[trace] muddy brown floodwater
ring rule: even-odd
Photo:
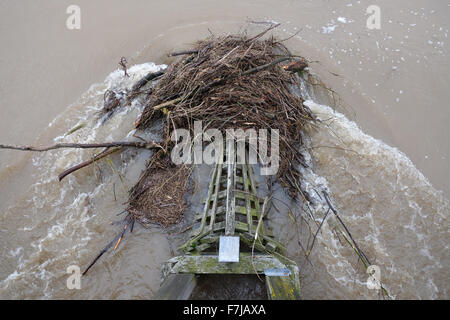
[[[315,174],[310,176],[311,185],[326,186],[353,234],[381,269],[382,280],[395,298],[447,299],[449,285],[448,226],[450,186],[449,99],[450,68],[449,52],[450,4],[446,1],[421,1],[417,0],[339,1],[142,1],[76,1],[81,11],[81,30],[68,30],[66,8],[74,2],[65,0],[31,1],[4,0],[0,4],[0,107],[0,143],[19,144],[45,144],[61,139],[86,142],[119,139],[130,133],[139,108],[123,110],[104,127],[89,126],[66,138],[62,137],[69,129],[93,115],[101,106],[104,91],[112,87],[129,85],[146,73],[172,61],[165,55],[170,51],[186,48],[194,41],[209,35],[261,30],[261,26],[246,21],[275,21],[282,24],[273,34],[281,38],[292,37],[284,43],[294,52],[311,60],[311,71],[341,96],[339,105],[311,97],[310,108],[325,120],[332,118],[327,130],[311,133],[310,148]],[[83,280],[81,290],[68,290],[66,285],[68,265],[85,266],[117,230],[110,223],[123,208],[127,188],[134,184],[149,154],[129,152],[113,159],[114,171],[108,163],[85,169],[58,183],[56,174],[91,155],[90,151],[62,150],[41,154],[28,154],[2,150],[0,154],[0,239],[1,243],[0,298],[57,299],[79,298],[84,299],[149,298],[159,286],[161,264],[171,256],[171,238],[162,230],[137,227],[116,252],[105,255]],[[365,273],[335,237],[330,226],[326,225],[310,259],[315,269],[304,267],[303,296],[312,299],[377,299],[379,295],[365,286]],[[303,267],[304,262],[283,214],[272,218],[273,226],[287,244],[290,255]],[[368,30],[366,8],[374,3],[381,8],[381,30]],[[123,55],[130,64],[130,79],[123,79],[117,65]],[[355,153],[329,147],[343,145]],[[113,173],[122,171],[125,184]]]

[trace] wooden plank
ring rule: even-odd
[[[247,222],[250,235],[252,232],[253,222],[253,218],[252,216],[250,200],[249,195],[249,186],[247,172],[248,169],[246,164],[242,164],[242,170],[244,183],[245,199],[246,205],[245,209],[246,209]]]
[[[247,214],[247,210],[245,207],[241,206],[235,206],[235,213],[237,213],[245,215]],[[217,208],[216,212],[216,216],[227,213],[226,212],[226,207],[221,206]],[[251,215],[255,217],[259,217],[259,213],[255,210],[257,209],[251,209],[250,211]],[[204,215],[202,214],[196,214],[194,217],[195,220],[199,220],[202,219]],[[212,212],[211,210],[209,213],[208,211],[207,217],[210,216],[211,216]]]
[[[242,241],[250,247],[252,247],[254,243],[255,247],[255,249],[259,250],[261,252],[265,252],[266,250],[266,248],[258,241],[254,242],[254,235],[251,234],[247,232],[242,232],[244,233],[240,233],[241,239]]]
[[[246,194],[245,192],[241,192],[237,190],[234,190],[234,196],[238,199],[239,199],[245,200],[247,195],[248,196],[250,200],[255,201],[259,200],[261,203],[261,199],[258,197],[250,193]],[[221,190],[223,191],[219,191],[218,195],[218,199],[222,199],[226,198],[227,192],[226,190]],[[248,185],[250,185],[250,181],[251,180],[247,179]],[[204,199],[202,203],[206,203]],[[236,178],[239,179],[239,178],[240,177]]]
[[[230,236],[234,235],[235,227],[235,198],[233,194],[233,190],[235,189],[236,181],[236,163],[235,142],[230,139],[227,142],[227,149],[228,155],[227,162],[228,160],[227,183],[227,195],[226,202],[225,235]]]
[[[273,252],[277,249],[277,245],[273,242],[271,241],[267,241],[269,242],[265,245],[265,249],[269,252]]]
[[[178,249],[189,251],[193,250],[193,244],[195,244],[199,239],[205,235],[203,231],[204,231],[207,217],[212,214],[216,215],[215,214],[217,205],[217,194],[220,187],[213,182],[220,179],[221,170],[222,164],[216,164],[209,186],[208,191],[208,196],[205,202],[203,215],[201,217],[200,227],[193,230],[195,236],[191,240],[187,242],[182,246]],[[215,195],[212,209],[214,213],[209,210],[211,200],[213,195],[213,190]],[[214,230],[211,228],[212,224],[210,224],[210,230]],[[214,191],[214,186],[216,187]]]
[[[192,243],[198,241],[205,236],[211,231],[211,227],[207,225],[201,234],[198,234],[198,230],[195,229],[191,232],[196,236],[189,242]],[[271,241],[276,242],[278,246],[283,247],[283,245],[272,238],[273,236],[272,231],[265,229],[265,233],[261,233],[261,229],[260,232],[259,237],[264,239],[267,241]],[[239,232],[248,232],[248,224],[239,221],[235,221],[235,229]],[[216,223],[212,229],[214,233],[225,229],[225,223],[224,221]],[[252,233],[256,233],[256,226],[252,226]]]
[[[253,167],[249,165],[248,166],[248,174],[250,181],[250,185],[252,193],[257,194],[256,186],[253,173]],[[256,211],[258,215],[258,220],[259,220],[261,212],[260,202],[259,201],[255,201],[255,205]],[[265,232],[264,223],[261,227],[261,232],[263,233]]]
[[[203,243],[199,245],[198,245],[194,248],[192,248],[196,250],[195,251],[199,253],[211,247],[212,244],[210,243]]]
[[[200,233],[201,233],[205,225],[208,211],[209,209],[210,202],[213,192],[214,183],[214,179],[218,173],[218,167],[221,165],[216,165],[209,185],[208,192],[207,201],[205,202],[203,214],[200,227]]]
[[[190,256],[188,255],[175,257],[168,261],[173,265],[169,273],[184,273],[207,274],[255,274],[255,270],[259,273],[263,273],[265,268],[286,268],[286,265],[272,255],[254,255],[252,260],[251,254],[245,253],[241,253],[239,256],[239,263],[219,263],[217,255],[200,255]]]
[[[160,288],[156,293],[151,299],[154,300],[188,300],[192,292],[196,285],[196,278],[195,274],[169,274],[165,279]]]
[[[300,300],[300,293],[299,286],[296,285],[294,279],[290,276],[267,276],[267,274],[265,278],[266,280],[266,286],[268,298],[271,300]]]
[[[216,175],[213,200],[213,206],[211,210],[209,210],[208,214],[211,215],[210,224],[211,228],[214,225],[216,216],[217,206],[218,200],[218,196],[220,185],[220,178],[222,174],[222,165],[218,165],[216,166],[218,171]],[[206,214],[206,213],[207,212],[203,213]]]
[[[238,176],[237,178],[236,176],[236,182],[239,183],[244,184],[244,180],[243,177]],[[227,182],[227,178],[226,177],[222,177],[220,181],[221,184]]]
[[[219,236],[218,235],[210,234],[211,235],[206,235],[206,236],[200,239],[199,240],[200,243],[211,243],[218,242],[219,238]]]

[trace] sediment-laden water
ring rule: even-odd
[[[312,95],[306,105],[324,122],[318,127],[311,128],[305,149],[309,152],[312,171],[304,172],[311,189],[328,190],[333,203],[363,251],[380,268],[382,281],[392,297],[399,299],[448,299],[450,258],[448,253],[449,235],[448,133],[448,73],[443,72],[449,64],[447,40],[449,7],[443,2],[400,1],[395,3],[379,1],[384,17],[380,32],[366,30],[364,12],[369,3],[348,0],[335,3],[303,1],[295,4],[282,0],[274,10],[272,2],[243,1],[215,6],[194,2],[184,10],[183,20],[175,20],[164,3],[145,4],[139,1],[125,8],[117,2],[107,3],[122,18],[118,24],[134,29],[134,36],[118,30],[109,39],[113,26],[106,27],[101,22],[118,21],[107,15],[100,15],[88,2],[80,4],[85,20],[80,35],[68,34],[88,48],[93,39],[86,36],[90,28],[104,30],[103,51],[93,47],[91,52],[96,62],[87,64],[86,49],[77,49],[70,77],[84,80],[84,85],[65,79],[58,66],[52,66],[46,73],[37,62],[26,66],[42,79],[33,86],[13,54],[24,45],[2,28],[0,34],[10,49],[4,55],[17,70],[2,66],[2,107],[6,111],[1,123],[2,143],[33,144],[39,145],[54,142],[87,142],[122,140],[130,134],[141,107],[138,101],[117,113],[101,126],[95,115],[102,106],[104,93],[107,89],[130,86],[148,72],[163,67],[165,53],[208,35],[208,28],[217,33],[238,32],[249,15],[255,20],[273,20],[283,23],[277,35],[285,39],[303,30],[285,43],[295,52],[321,63],[311,64],[311,70],[340,95],[343,103],[333,103]],[[173,236],[158,227],[147,229],[137,226],[116,251],[105,254],[82,281],[81,290],[69,290],[66,285],[68,265],[78,265],[82,270],[119,230],[111,222],[120,220],[128,190],[135,182],[150,155],[149,151],[128,150],[71,175],[59,183],[57,175],[69,167],[89,158],[93,151],[68,149],[39,153],[0,152],[0,206],[2,217],[0,224],[0,297],[7,299],[147,299],[159,288],[162,263],[172,255]],[[307,235],[299,224],[300,235],[279,203],[280,212],[271,212],[269,218],[276,235],[288,245],[288,254],[300,265],[303,297],[309,299],[379,299],[381,293],[366,287],[367,274],[354,253],[334,232],[332,216],[324,225],[307,262],[296,241]],[[56,16],[61,8],[63,15],[58,21],[64,24],[64,5],[50,2],[41,8],[31,5],[21,15],[31,14],[44,9]],[[62,44],[49,45],[54,55],[53,64],[69,65]],[[128,79],[116,67],[120,56],[128,54],[131,66]],[[149,26],[143,9],[159,8],[162,14]],[[62,42],[50,19],[38,28],[53,30],[46,35]],[[12,3],[2,5],[2,14],[21,19]],[[86,123],[85,127],[68,136],[64,134],[80,123]],[[146,33],[131,21],[133,16],[139,21],[145,21]],[[314,211],[319,222],[324,212],[319,205]],[[42,61],[49,60],[37,50],[35,54]],[[97,22],[90,20],[94,12],[99,15]],[[19,116],[16,112],[17,106],[24,106]],[[149,138],[158,135],[156,131],[147,133]],[[286,203],[287,199],[281,192],[278,196]],[[5,16],[4,24],[13,19]],[[261,30],[253,25],[249,30]],[[23,25],[15,31],[22,32]]]

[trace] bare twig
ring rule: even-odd
[[[176,51],[168,54],[168,57],[178,56],[181,55],[194,54],[198,53],[198,50],[184,50],[182,51]]]
[[[118,151],[121,150],[121,147],[118,147],[110,149],[109,148],[97,155],[91,159],[83,162],[70,168],[66,170],[57,176],[60,182],[63,179],[68,175],[95,162],[101,159]]]
[[[313,238],[313,241],[310,248],[306,253],[306,254],[308,257],[311,253],[312,249],[313,249],[316,238],[321,228],[329,213],[331,208],[329,208],[326,213],[319,226]]]
[[[115,250],[121,241],[124,236],[126,231],[127,231],[129,226],[133,224],[134,220],[130,215],[124,219],[125,223],[122,230],[119,234],[117,234],[115,238],[104,247],[96,257],[89,265],[82,274],[84,276],[94,264],[98,261],[101,256],[105,253],[115,244],[114,250]]]
[[[289,56],[285,56],[277,59],[270,63],[253,68],[242,73],[241,75],[244,76],[250,75],[264,70],[268,69],[273,66],[284,61],[291,59],[291,57]]]
[[[325,191],[323,191],[323,193],[325,197],[325,199],[329,207],[332,211],[340,223],[344,228],[346,232],[354,244],[357,251],[363,256],[366,261],[369,266],[371,264],[369,260],[365,255],[359,248],[356,242],[353,238],[350,232],[342,220],[339,216],[337,212],[331,203],[329,199],[328,193]]]
[[[261,37],[269,31],[279,26],[281,24],[279,23],[272,25],[262,32],[251,38],[246,41],[249,42],[250,42],[257,39]]]
[[[43,152],[56,149],[65,148],[79,148],[83,149],[96,148],[107,147],[105,148],[118,147],[125,147],[142,148],[147,149],[160,148],[161,146],[153,142],[149,143],[138,142],[128,141],[124,141],[120,142],[116,142],[96,143],[85,144],[79,143],[60,143],[50,146],[44,147],[24,146],[20,146],[8,145],[0,144],[0,149],[9,149],[13,150],[26,151]]]
[[[127,72],[127,61],[125,57],[121,57],[121,61],[120,59],[119,65],[124,72],[124,76],[129,77],[129,74]]]
[[[152,80],[157,78],[163,75],[165,71],[163,70],[159,70],[161,71],[154,72],[150,72],[145,76],[137,82],[134,85],[131,90],[133,91],[131,92],[135,92],[141,88],[147,83]]]

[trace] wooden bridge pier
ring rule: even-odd
[[[195,287],[197,277],[206,274],[256,274],[260,278],[265,280],[268,299],[300,299],[299,273],[297,265],[282,254],[286,250],[281,243],[276,240],[271,232],[264,224],[267,201],[258,196],[254,176],[253,167],[248,164],[248,154],[245,161],[236,158],[236,151],[232,155],[227,144],[227,156],[224,163],[219,163],[215,165],[208,188],[208,193],[205,200],[203,212],[194,216],[194,226],[189,240],[180,248],[185,254],[169,259],[163,267],[164,280],[160,289],[152,299],[188,299]]]

